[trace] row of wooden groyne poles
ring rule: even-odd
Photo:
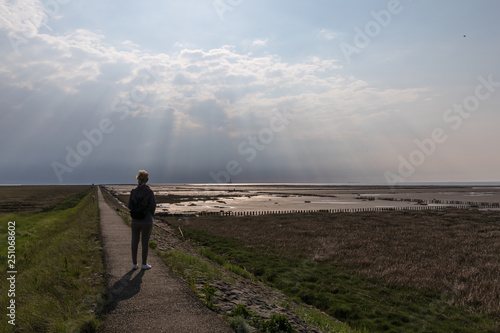
[[[473,202],[434,200],[406,199],[385,198],[376,198],[380,200],[414,202],[418,204],[414,206],[375,207],[357,208],[320,209],[318,210],[283,210],[261,211],[225,211],[223,210],[215,212],[203,212],[187,214],[177,214],[159,213],[170,216],[184,216],[188,215],[209,216],[255,216],[275,214],[297,214],[320,213],[341,213],[372,212],[395,211],[411,210],[412,211],[435,210],[442,210],[451,208],[456,209],[483,209],[500,208],[500,203],[488,202]],[[363,199],[370,200],[374,199],[364,197]],[[436,204],[436,206],[429,206],[429,204]]]

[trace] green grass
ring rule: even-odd
[[[239,333],[241,332],[278,333],[295,333],[296,331],[289,322],[287,317],[282,314],[272,314],[269,320],[266,321],[255,313],[247,310],[245,306],[239,304],[227,315],[230,325],[234,331]]]
[[[70,195],[56,203],[45,208],[44,212],[31,214],[1,214],[0,237],[0,266],[7,267],[7,221],[16,221],[16,290],[15,294],[16,314],[16,327],[11,326],[5,319],[0,322],[0,331],[5,332],[25,331],[30,332],[51,332],[94,331],[101,322],[96,313],[99,309],[105,289],[104,272],[98,226],[99,217],[97,203],[93,203],[91,195],[97,196],[95,189]],[[2,292],[0,299],[1,308],[5,309],[9,300],[7,293]],[[2,268],[0,279],[4,282],[8,275]],[[50,192],[45,194],[50,196]]]
[[[222,275],[218,267],[205,259],[177,250],[169,250],[167,251],[159,251],[157,252],[164,262],[176,273],[185,279],[192,290],[204,301],[204,297],[196,288],[195,281],[201,278],[211,280],[221,279]],[[345,333],[366,332],[354,329],[346,325],[334,320],[329,316],[313,308],[302,306],[295,303],[286,306],[295,311],[303,319],[310,324],[321,329],[324,333]],[[249,279],[256,279],[249,272],[237,265],[231,263],[226,259],[230,256],[218,254],[214,251],[205,247],[200,247],[198,252],[212,261],[217,263],[227,270]],[[246,255],[257,260],[258,256],[248,251]],[[239,257],[245,255],[233,246],[232,249],[239,253]],[[251,325],[259,327],[263,323],[253,323]],[[239,324],[244,325],[240,319]]]
[[[243,277],[247,279],[252,279],[252,275],[243,268],[238,265],[233,264],[228,262],[226,262],[223,267],[226,270],[234,273]]]
[[[222,266],[225,270],[232,272],[243,277],[247,279],[254,279],[252,275],[247,271],[243,268],[235,264],[229,262],[222,256],[218,255],[214,252],[211,250],[207,248],[201,248],[197,251],[205,257],[217,263]]]
[[[244,267],[270,285],[277,288],[290,297],[311,305],[357,329],[377,332],[495,332],[497,327],[493,316],[469,312],[462,308],[450,305],[449,300],[439,292],[411,287],[396,287],[379,280],[367,278],[346,267],[339,266],[330,261],[313,261],[297,255],[287,258],[275,254],[272,248],[247,247],[240,241],[216,236],[184,226],[184,234],[186,238],[194,240],[214,253],[212,256],[219,256],[235,265]]]
[[[59,211],[68,209],[73,208],[79,204],[89,193],[91,191],[82,191],[82,192],[71,195],[54,204],[51,205],[43,208],[41,212]],[[95,196],[97,195],[94,190],[93,192],[92,190],[93,195]],[[96,199],[94,200],[97,200],[97,196]]]
[[[339,322],[331,317],[326,315],[322,312],[315,308],[298,303],[291,303],[289,302],[285,304],[280,304],[285,308],[291,310],[297,314],[301,318],[308,323],[315,327],[316,327],[324,333],[348,333],[359,332],[368,333],[368,330],[356,330],[350,327],[346,324],[339,324]]]
[[[198,251],[200,254],[209,259],[219,264],[219,265],[223,265],[227,262],[225,258],[224,260],[224,257],[218,255],[214,252],[211,250],[207,248],[200,248]]]
[[[172,250],[161,252],[157,252],[165,263],[176,273],[186,279],[191,280],[195,280],[201,278],[212,280],[221,278],[221,273],[219,269],[201,258],[194,255],[173,249]]]

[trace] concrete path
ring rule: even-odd
[[[149,251],[148,262],[152,267],[151,271],[132,270],[131,247],[131,230],[123,221],[121,217],[106,203],[99,188],[98,198],[100,213],[100,227],[105,257],[105,266],[108,277],[108,293],[107,316],[102,327],[101,332],[167,332],[171,333],[220,332],[233,332],[226,323],[215,314],[206,308],[187,286],[167,268],[153,250]],[[139,244],[139,262],[141,257],[141,248]]]

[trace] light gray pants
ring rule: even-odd
[[[149,245],[149,240],[153,225],[152,223],[131,222],[132,236],[132,241],[131,245],[132,249],[132,258],[133,264],[137,264],[137,259],[139,240],[141,237],[142,241],[142,264],[147,264],[147,260]],[[142,232],[142,237],[140,236]]]

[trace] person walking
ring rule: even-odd
[[[131,226],[132,234],[132,240],[131,244],[133,269],[138,269],[137,259],[139,240],[141,237],[142,241],[142,270],[147,270],[152,268],[147,262],[149,244],[149,240],[153,225],[153,217],[156,207],[156,203],[154,194],[150,187],[146,184],[149,179],[149,174],[144,170],[140,170],[137,176],[138,186],[131,190],[128,204],[128,208],[132,211],[136,210],[139,206],[139,214],[135,214],[132,218]]]

